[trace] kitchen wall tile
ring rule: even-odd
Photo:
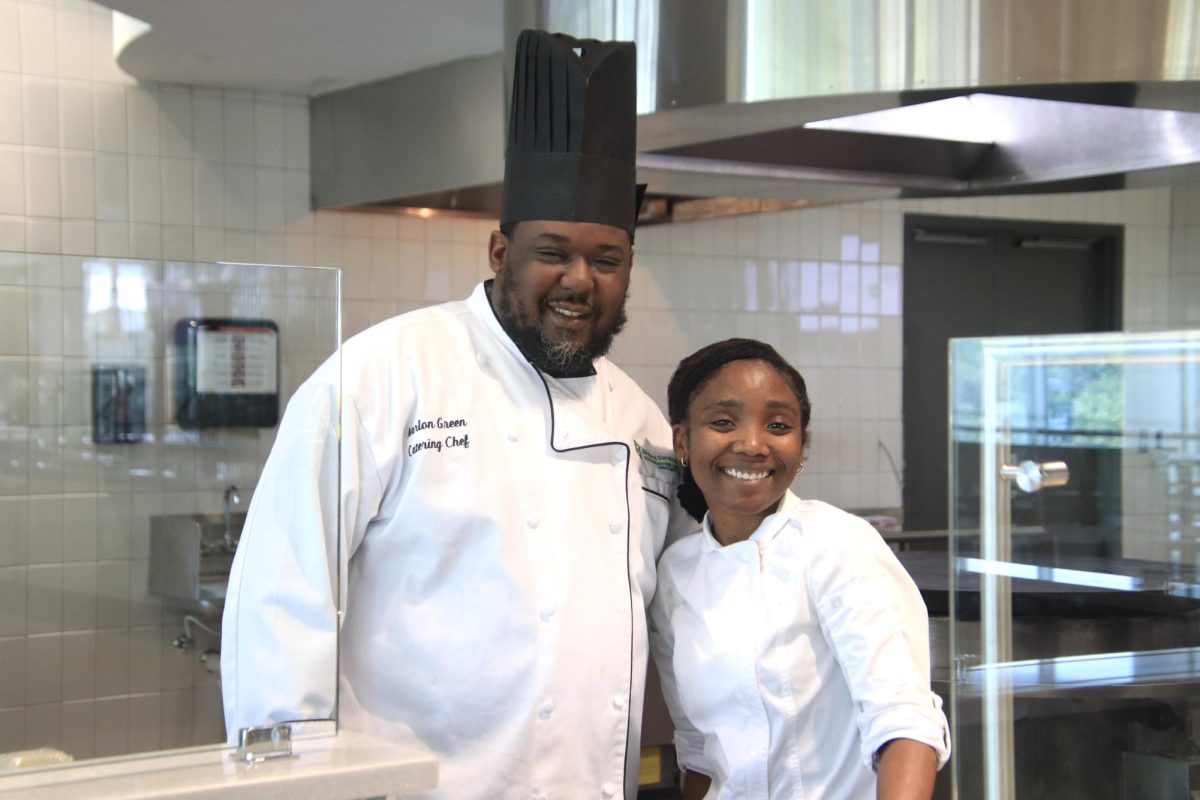
[[[0,708],[8,708],[25,705],[25,683],[27,656],[27,646],[25,637],[0,637],[0,675],[4,676],[4,680],[0,682]],[[4,723],[0,716],[0,726]],[[0,732],[0,741],[4,740]]]
[[[63,634],[61,638],[61,658],[62,700],[67,701],[89,700],[95,697],[96,633],[92,630],[79,630]]]
[[[85,223],[91,224],[87,231],[94,242],[94,225],[90,220],[96,216],[95,165],[95,159],[92,151],[75,151],[63,150],[60,157],[61,201],[62,216],[72,218],[84,218],[71,220],[74,224]],[[66,237],[66,221],[64,221],[64,240]],[[91,249],[84,251],[75,251],[90,254]]]
[[[96,497],[92,495],[74,495],[63,498],[64,552],[64,561],[85,563],[95,568],[93,562],[98,558],[98,510]]]
[[[56,64],[54,14],[52,7],[23,2],[18,7],[20,37],[21,71],[30,75],[54,76],[56,72]]]
[[[251,93],[234,90],[225,90],[223,97],[223,150],[225,164],[254,164],[254,109]]]
[[[28,632],[28,568],[24,566],[0,567],[0,637],[25,636]]]
[[[62,425],[62,392],[64,392],[64,374],[62,374],[62,360],[57,357],[37,357],[29,360],[29,422],[39,428],[57,427]]]
[[[100,152],[127,153],[129,149],[128,140],[128,118],[125,86],[96,83],[92,89],[92,102],[94,118],[94,137],[95,149]]]
[[[105,697],[94,702],[95,726],[95,756],[100,757],[120,755],[129,752],[129,699],[125,697]]]
[[[66,563],[63,567],[63,630],[68,632],[91,631],[96,628],[97,580],[96,575],[97,571],[95,562]],[[68,556],[77,558],[78,554],[68,553]],[[90,663],[86,667],[90,672],[92,668]]]
[[[62,629],[62,566],[58,564],[38,564],[29,566],[26,577],[27,630],[30,635],[59,633]],[[30,549],[32,554],[45,534],[34,525],[31,512]]]
[[[97,500],[98,522],[98,558],[103,559],[110,559],[126,561],[131,557],[131,543],[127,534],[130,524],[128,494],[130,490],[130,485],[127,481],[123,491],[101,489],[101,493]],[[125,446],[111,446],[101,446],[99,454],[103,470],[106,466],[102,463],[110,450],[125,453]]]
[[[50,148],[26,148],[25,157],[25,203],[26,213],[32,216],[57,217],[61,214],[61,195],[59,157],[58,151]]]
[[[130,223],[129,228],[129,255],[136,258],[147,259],[157,259],[162,257],[162,226],[154,223]],[[137,341],[146,342],[145,338]]]
[[[27,294],[29,354],[33,356],[61,356],[63,348],[63,292],[61,288],[35,287],[29,289]],[[54,403],[52,409],[55,413],[59,409],[58,398],[47,398],[38,393],[39,400],[52,399]],[[31,390],[38,392],[38,384],[30,385]],[[38,374],[46,369],[44,364],[37,370]],[[58,423],[57,412],[52,422]],[[61,381],[61,363],[58,367]]]
[[[48,253],[59,253],[61,248],[61,220],[57,218],[37,217],[27,217],[25,237],[30,251]]]
[[[194,700],[190,690],[176,690],[174,691],[164,691],[160,696],[160,736],[159,743],[161,748],[176,748],[192,746],[192,725]]]
[[[160,175],[161,179],[160,194],[162,205],[161,221],[166,224],[189,225],[193,224],[193,176],[194,164],[189,160],[170,158],[163,158],[160,165]]]
[[[129,625],[130,613],[130,577],[131,567],[129,561],[106,561],[102,560],[97,562],[96,578],[97,582],[97,627],[101,629],[111,628],[122,629]]]
[[[91,80],[91,70],[90,46],[91,26],[90,14],[85,7],[71,8],[59,6],[54,10],[54,18],[56,73],[61,79]]]
[[[257,168],[254,172],[254,227],[263,230],[275,231],[282,228],[285,222],[284,199],[284,191],[285,175],[283,169]]]
[[[128,151],[131,155],[158,156],[160,152],[158,89],[156,85],[147,83],[140,83],[135,86],[128,86],[125,90],[125,97],[128,143]]]
[[[77,760],[93,758],[95,754],[95,745],[97,734],[94,710],[94,701],[90,699],[63,703],[61,707],[61,736],[59,742],[60,748]]]
[[[30,459],[29,490],[31,494],[54,494],[62,492],[64,479],[62,435],[57,427],[36,427],[29,430],[29,455]]]
[[[61,740],[61,705],[57,702],[35,705],[29,705],[25,707],[24,721],[24,749],[33,749],[44,747],[60,748]]]
[[[131,155],[128,162],[129,168],[129,209],[131,222],[160,223],[162,218],[162,199],[161,195],[162,181],[159,158]]]
[[[96,197],[95,204],[97,220],[105,221],[129,221],[130,165],[128,156],[104,153],[95,155],[95,183]],[[97,232],[103,233],[103,225]]]
[[[129,714],[129,750],[134,753],[160,749],[160,718],[162,713],[160,696],[156,694],[140,694],[131,696],[128,700]]]
[[[28,527],[29,523],[28,500],[23,497],[0,497],[0,550],[0,568],[28,564]]]
[[[282,95],[267,95],[260,93],[256,98],[253,105],[253,127],[254,143],[253,162],[260,167],[283,167],[287,165],[287,158],[285,142],[285,113]]]
[[[29,636],[26,642],[26,665],[25,678],[26,694],[25,703],[29,705],[60,702],[61,697],[61,677],[62,659],[61,636],[57,634]]]
[[[252,230],[255,226],[255,171],[253,167],[240,165],[227,165],[223,170],[224,192],[224,227],[228,229],[237,229]]]
[[[64,148],[92,151],[94,145],[93,130],[94,115],[91,84],[87,82],[59,82],[58,87],[59,140],[55,144]]]
[[[99,221],[96,228],[97,254],[106,257],[122,257],[129,255],[129,226],[127,222],[119,222]]]
[[[19,9],[18,5],[10,0],[4,0],[0,5],[0,72],[7,72],[16,73],[21,71],[21,30]]]
[[[95,669],[96,697],[107,697],[127,694],[131,688],[129,678],[129,648],[130,634],[128,628],[99,630],[95,633],[96,658]]]
[[[310,167],[309,105],[307,98],[298,98],[291,95],[285,104],[284,113],[285,164],[289,168],[307,171]]]
[[[4,109],[4,113],[0,115],[0,144],[22,144],[24,140],[22,97],[22,83],[19,75],[0,72],[0,109]],[[4,12],[0,8],[0,38],[4,37],[2,16]],[[0,55],[0,60],[5,56]]]
[[[20,146],[0,145],[0,214],[15,214],[20,215],[25,213],[25,158]]]
[[[175,158],[190,159],[192,155],[192,103],[191,90],[186,87],[174,86],[165,86],[160,89],[158,99],[158,126],[160,141],[159,154],[165,158]]]

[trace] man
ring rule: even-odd
[[[652,401],[603,356],[624,322],[636,214],[634,56],[632,44],[580,41],[526,30],[519,40],[500,227],[488,244],[494,280],[479,285],[468,299],[401,315],[351,338],[292,398],[253,500],[232,572],[224,620],[222,673],[229,738],[244,726],[334,714],[342,725],[430,749],[439,756],[439,798],[629,797],[635,793],[647,644],[644,612],[655,587],[655,564],[671,522],[676,476],[669,427]]]

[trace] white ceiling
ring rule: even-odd
[[[102,4],[150,24],[150,31],[129,43],[117,57],[122,70],[146,81],[280,91],[314,95],[471,56],[493,53],[503,49],[503,0],[101,0]]]

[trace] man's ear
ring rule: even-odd
[[[496,230],[491,233],[488,248],[489,265],[494,274],[498,274],[502,269],[506,252],[509,245],[509,240],[501,231]]]

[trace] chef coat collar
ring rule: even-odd
[[[747,540],[764,547],[769,545],[795,516],[793,512],[799,507],[800,499],[789,489],[782,498],[776,511],[765,518]],[[711,512],[706,512],[702,525],[701,540],[703,552],[721,551],[727,547],[718,541],[712,531]],[[734,547],[739,543],[727,546]]]
[[[488,279],[479,283],[466,302],[474,313],[482,319],[484,323],[512,354],[536,371],[541,372],[549,377],[556,377],[543,372],[533,365],[511,338],[500,322],[497,316],[488,296],[495,279]],[[587,374],[570,377],[590,377],[596,375],[594,360]],[[556,378],[561,381],[567,378]]]

